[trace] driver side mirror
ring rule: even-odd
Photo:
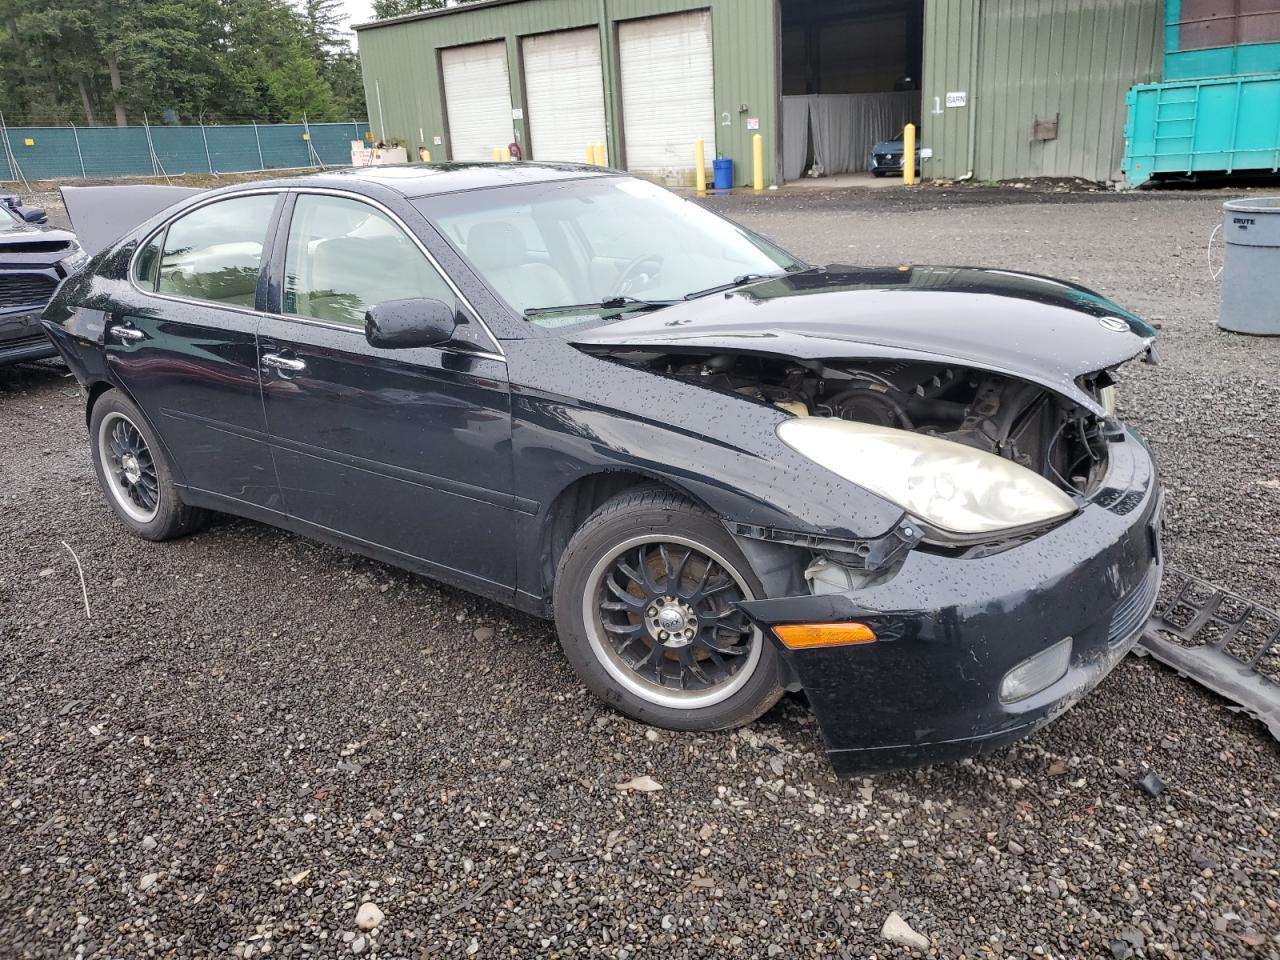
[[[456,311],[454,307],[433,299],[404,299],[384,302],[373,306],[365,313],[365,337],[372,346],[387,349],[433,347],[441,346],[452,340],[457,324]]]

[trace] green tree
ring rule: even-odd
[[[345,120],[365,117],[367,111],[361,69],[358,56],[348,48],[327,63],[325,76],[332,90],[337,108],[341,115],[335,119]]]
[[[320,66],[320,75],[330,86],[336,108],[344,120],[365,113],[363,87],[358,58],[349,45],[342,0],[299,0],[299,12],[304,24],[308,41]]]
[[[348,119],[365,113],[358,63],[342,31],[338,0],[300,0],[297,8],[288,0],[0,0],[0,109],[10,122],[100,122],[110,116],[119,124],[176,117],[181,121],[252,118],[263,121]]]
[[[476,0],[374,0],[373,7],[375,18],[381,20],[429,10],[433,10],[478,1]]]
[[[112,101],[118,124],[123,126],[129,113],[137,123],[144,114],[154,121],[168,111],[184,116],[197,115],[207,109],[217,67],[204,46],[204,26],[200,21],[200,5],[194,0],[144,0],[144,2],[117,3],[115,20],[99,41],[106,62]]]
[[[302,120],[304,114],[310,119],[327,119],[339,113],[331,88],[320,74],[320,67],[297,11],[282,0],[209,0],[216,9],[217,19],[211,22],[214,57],[219,66],[214,98],[218,108],[209,112],[226,119],[253,118],[269,122]]]
[[[0,109],[10,118],[39,117],[54,121],[67,121],[82,116],[85,122],[94,124],[100,104],[96,93],[97,72],[104,66],[93,32],[94,11],[89,3],[63,3],[58,0],[0,0]]]
[[[308,40],[319,59],[326,60],[350,49],[344,35],[344,18],[342,0],[300,0],[299,13],[302,18]]]

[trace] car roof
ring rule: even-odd
[[[519,162],[460,163],[405,164],[337,169],[300,177],[270,182],[281,185],[295,185],[328,186],[345,189],[362,184],[376,185],[397,191],[409,199],[502,186],[618,176],[618,172],[583,164]]]

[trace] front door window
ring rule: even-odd
[[[448,284],[411,239],[389,217],[368,204],[347,198],[316,194],[298,195],[291,220],[286,254],[282,305],[284,314],[362,328],[366,311],[376,304],[397,300],[429,298],[455,305],[455,298]]]

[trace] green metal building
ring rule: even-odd
[[[1127,89],[1161,75],[1163,0],[484,0],[356,27],[373,136],[429,151],[434,161],[492,159],[494,149],[516,143],[525,159],[585,161],[590,144],[603,143],[609,164],[670,183],[692,182],[695,138],[705,141],[707,162],[717,155],[734,160],[737,184],[752,180],[752,137],[763,136],[766,183],[775,184],[813,172],[832,174],[864,170],[874,142],[895,137],[907,120],[920,124],[924,176],[983,180],[1046,176],[1120,180]]]

